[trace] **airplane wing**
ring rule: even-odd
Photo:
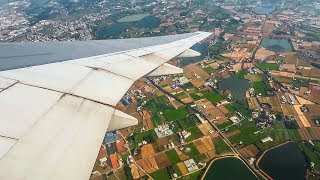
[[[29,43],[0,43],[0,179],[78,179],[89,179],[94,163],[104,136],[106,132],[138,124],[136,119],[114,108],[130,87],[135,81],[144,76],[156,76],[177,73],[182,73],[181,69],[166,63],[170,59],[180,55],[198,54],[188,48],[212,34],[204,32],[197,32],[187,34],[137,39],[75,42]]]

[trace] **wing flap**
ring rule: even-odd
[[[69,95],[65,95],[31,128],[29,132],[12,147],[3,157],[0,162],[0,179],[51,179],[80,179],[88,179],[101,143],[114,110],[114,108],[81,98]]]
[[[60,93],[35,87],[25,85],[21,84],[15,84],[15,85],[5,90],[0,93],[0,135],[2,136],[9,137],[15,139],[19,139],[37,122],[39,118],[49,110],[59,99],[63,95]]]
[[[72,92],[72,94],[90,99],[106,104],[110,105],[115,106],[130,87],[134,81],[125,77],[112,73],[111,73],[107,71],[95,70],[84,79],[78,85]]]
[[[192,45],[210,35],[209,33],[194,33],[194,36],[189,36],[185,39],[165,44],[120,52],[95,56],[61,62],[53,60],[44,60],[44,62],[55,62],[55,63],[5,71],[0,72],[0,179],[88,179],[104,135],[107,130],[113,130],[126,127],[137,123],[136,119],[113,108],[130,87],[134,81],[142,76],[147,75],[171,59],[189,49]],[[166,64],[158,69],[158,74],[176,72],[180,72],[180,68],[174,68]]]

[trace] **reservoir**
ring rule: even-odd
[[[297,143],[292,142],[285,144],[270,150],[265,153],[262,158],[258,163],[259,168],[261,169],[271,177],[274,179],[280,179],[301,180],[306,179],[307,166],[307,162],[305,157],[301,149]]]
[[[225,79],[221,81],[218,85],[218,88],[224,90],[231,90],[234,98],[239,101],[243,101],[245,97],[245,94],[249,87],[249,81],[245,79],[240,79],[235,77],[231,77],[226,79]]]
[[[262,39],[261,46],[269,50],[277,52],[289,52],[293,51],[293,46],[291,42],[287,39],[283,38],[264,38],[266,39]]]
[[[156,27],[160,25],[161,21],[160,19],[152,16],[147,16],[149,17],[146,17],[139,21],[139,25],[144,28],[152,28]]]
[[[198,43],[192,46],[191,49],[192,49],[200,53],[201,53],[201,55],[197,57],[191,57],[185,58],[181,58],[181,66],[184,67],[190,64],[198,62],[204,60],[208,53],[209,42],[208,44],[208,42],[204,42],[202,43]]]
[[[253,8],[252,9],[253,12],[260,15],[265,15],[270,14],[274,11],[275,11],[276,8],[274,6],[268,5],[260,5],[258,6],[257,6]]]
[[[127,29],[127,25],[124,23],[116,23],[109,26],[105,27],[99,30],[95,33],[97,38],[101,39],[104,38],[108,38],[108,37],[116,35],[121,33]]]
[[[224,158],[216,160],[207,168],[209,168],[203,179],[206,180],[253,180],[257,180],[257,178],[252,173],[245,165],[242,161],[236,158],[232,157],[226,157],[228,158]]]

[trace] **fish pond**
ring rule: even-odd
[[[224,158],[216,160],[207,168],[209,168],[203,179],[206,180],[233,180],[237,179],[250,180],[257,180],[256,176],[250,171],[242,161],[237,158],[231,157],[226,157],[228,158]]]
[[[253,12],[260,15],[265,15],[270,14],[275,11],[276,8],[274,6],[270,5],[261,5],[257,6],[253,8],[252,9]]]
[[[293,51],[293,46],[290,40],[289,39],[281,38],[266,38],[262,40],[261,45],[263,47],[269,50],[277,52],[289,52]]]
[[[274,179],[280,179],[301,180],[306,179],[307,165],[307,160],[303,152],[298,144],[293,142],[290,142],[285,144],[267,151],[262,158],[258,163],[259,168],[263,170],[267,174]]]
[[[234,77],[230,77],[230,78],[225,79],[220,82],[219,81],[218,87],[219,89],[226,90],[231,90],[234,98],[239,101],[243,101],[245,97],[245,94],[248,89],[250,85],[249,86],[249,81],[245,79],[242,79]]]

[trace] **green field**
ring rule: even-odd
[[[194,157],[199,155],[199,152],[196,148],[193,143],[190,143],[184,146],[184,150],[182,151],[186,151],[187,148],[190,148],[190,151],[188,153],[184,153],[187,154],[189,156]]]
[[[167,120],[171,121],[180,119],[184,118],[188,116],[188,113],[185,107],[181,107],[181,108],[173,110],[171,110],[164,112],[164,116],[168,119]]]
[[[221,139],[219,140],[214,142],[215,149],[218,154],[221,154],[231,152],[231,150],[229,146]]]
[[[153,124],[155,125],[159,125],[164,123],[165,122],[165,118],[164,116],[159,114],[159,112],[164,112],[168,111],[175,110],[175,109],[169,102],[165,96],[163,95],[164,96],[159,96],[155,98],[148,100],[144,107],[145,108],[149,110],[151,114]]]
[[[191,135],[185,139],[187,143],[188,142],[189,142],[195,139],[197,139],[203,136],[202,132],[201,132],[197,126],[193,126],[193,127],[186,129],[187,131],[191,133]]]
[[[244,127],[240,128],[241,132],[241,133],[235,135],[229,138],[229,140],[233,143],[238,144],[240,141],[244,144],[242,145],[247,145],[259,142],[262,139],[266,137],[265,133],[259,133],[255,135],[254,136],[254,132],[258,131],[259,129],[255,127],[253,127],[247,126],[249,127]]]
[[[199,123],[199,122],[198,118],[194,115],[190,115],[184,118],[180,119],[179,119],[175,121],[174,122],[176,126],[182,130],[188,129],[189,128],[195,126],[195,124]]]
[[[318,156],[316,152],[309,148],[307,144],[303,143],[300,143],[300,145],[302,148],[304,152],[311,161],[315,164],[314,169],[318,171],[320,171],[320,157],[318,152]]]
[[[166,168],[162,169],[161,169],[151,174],[149,175],[151,175],[153,179],[158,180],[171,179],[171,177],[169,173]]]
[[[170,149],[172,150],[166,151],[166,155],[167,155],[172,165],[175,164],[176,164],[181,161],[178,155],[174,149]]]
[[[191,98],[195,101],[202,99],[204,98],[199,96],[195,93],[191,93],[193,94],[190,94]]]
[[[261,96],[266,96],[266,90],[270,87],[263,81],[259,81],[257,82],[253,82],[252,85],[253,89],[254,87],[254,92],[257,94],[261,93],[263,95]]]
[[[158,138],[154,130],[152,129],[153,130],[143,131],[145,132],[140,132],[135,135],[134,136],[134,142],[136,143],[140,143],[144,140],[148,142],[149,143],[154,143]]]
[[[181,178],[179,179],[184,180],[197,180],[201,179],[201,177],[203,173],[203,172],[204,171],[200,170],[198,171],[197,171],[193,173],[188,175]]]
[[[278,64],[274,63],[256,63],[257,66],[264,70],[279,70],[279,66],[280,67]]]
[[[207,99],[214,104],[224,99],[225,98],[221,95],[213,91],[208,91],[210,92],[204,92],[202,98],[206,98]]]
[[[219,124],[216,126],[220,129],[223,129],[233,124],[231,121],[227,121],[221,124]]]

